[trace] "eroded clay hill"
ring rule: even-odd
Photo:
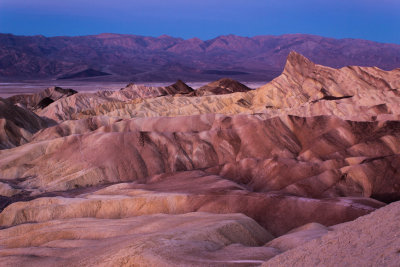
[[[320,238],[316,238],[310,242],[306,242],[296,248],[276,257],[261,266],[266,267],[297,266],[398,266],[400,259],[399,251],[400,243],[400,217],[400,202],[395,202],[366,216],[360,217],[354,221],[338,225],[332,228],[324,233],[319,230]]]
[[[247,89],[230,80],[224,80],[209,84],[199,91],[191,92],[187,86],[181,86],[179,90],[169,90],[132,85],[118,92],[100,92],[96,94],[77,94],[71,97],[61,99],[36,112],[41,116],[58,121],[91,117],[101,115],[124,118],[192,115],[216,113],[229,115],[243,113],[249,114],[262,113],[271,117],[278,116],[284,114],[302,116],[333,115],[352,120],[365,120],[398,119],[399,107],[400,69],[385,71],[371,67],[346,67],[339,69],[335,69],[315,64],[299,54],[292,52],[289,56],[283,73],[271,82],[255,90],[246,91]],[[200,94],[202,97],[192,97],[193,94]],[[218,93],[231,93],[221,95]]]
[[[43,109],[50,104],[62,98],[70,96],[79,92],[72,89],[65,89],[58,87],[50,87],[41,92],[34,94],[17,95],[9,97],[8,99],[11,103],[15,104],[19,104],[31,110]]]
[[[177,81],[177,82],[171,85],[163,87],[154,87],[139,85],[133,83],[129,84],[124,88],[118,91],[102,91],[97,93],[97,95],[101,95],[106,96],[112,99],[116,99],[122,101],[127,101],[135,99],[152,98],[169,95],[184,94],[188,94],[193,92],[194,90],[190,87],[180,80]]]
[[[209,84],[203,86],[192,92],[192,95],[198,96],[213,95],[218,95],[234,93],[239,92],[247,92],[252,90],[243,84],[231,79],[225,78],[224,78],[217,81],[209,83]]]
[[[348,228],[334,225],[357,219],[400,199],[400,141],[399,100],[400,70],[388,72],[373,68],[349,67],[334,69],[318,65],[293,52],[289,56],[284,72],[269,84],[255,90],[248,90],[239,83],[225,79],[207,85],[197,93],[181,81],[167,87],[146,87],[132,84],[118,91],[65,95],[46,106],[37,108],[38,97],[14,97],[20,102],[14,105],[8,100],[2,100],[0,110],[5,126],[1,133],[0,168],[0,228],[0,250],[1,264],[9,265],[58,266],[64,265],[79,266],[183,265],[188,266],[256,266],[272,258],[270,264],[290,265],[319,246],[331,246],[330,239],[345,235]],[[372,225],[385,228],[375,232],[385,237],[393,224],[380,224],[373,216],[356,220],[365,224],[364,230],[374,232]],[[295,262],[300,266],[319,264],[320,255],[309,259]],[[348,245],[339,244],[333,248],[339,255]]]
[[[41,129],[46,127],[51,124],[46,120],[40,117],[34,113],[22,107],[13,104],[9,101],[0,97],[0,149],[5,149],[14,147],[31,141],[32,135]]]

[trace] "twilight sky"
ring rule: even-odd
[[[0,0],[0,32],[22,35],[30,35],[41,34],[46,36],[67,35],[79,35],[96,34],[105,32],[133,34],[151,36],[158,36],[164,34],[185,38],[198,37],[202,39],[210,39],[219,35],[234,34],[243,36],[266,35],[278,35],[288,33],[306,33],[338,38],[359,38],[383,42],[396,43],[400,44],[400,0],[255,0],[89,0]]]

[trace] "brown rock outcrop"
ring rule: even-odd
[[[384,71],[374,67],[360,67],[352,66],[335,69],[315,64],[303,56],[295,52],[291,52],[288,57],[283,73],[278,77],[269,83],[257,90],[255,98],[255,104],[265,104],[272,107],[279,108],[291,108],[299,106],[307,102],[338,100],[349,98],[360,98],[375,92],[381,93],[385,92],[393,97],[399,97],[400,79],[400,69],[389,71]]]
[[[5,149],[14,147],[29,142],[33,134],[43,128],[47,127],[48,123],[44,120],[32,112],[28,110],[12,104],[12,103],[5,99],[0,98],[0,149]]]
[[[58,87],[50,87],[38,93],[34,94],[15,95],[8,98],[9,101],[14,104],[20,104],[28,109],[33,110],[42,109],[54,102],[62,98],[70,96],[75,94],[79,92],[72,89],[65,89]]]
[[[59,122],[65,120],[70,120],[76,118],[75,114],[95,107],[106,103],[114,106],[119,104],[123,102],[116,99],[111,99],[106,96],[100,95],[93,93],[78,93],[68,97],[59,99],[59,100],[54,102],[42,109],[37,111],[37,114],[42,117],[47,118]]]
[[[234,80],[228,78],[224,78],[217,81],[212,82],[206,85],[199,88],[191,94],[197,96],[214,95],[229,94],[237,92],[246,92],[252,90],[243,84]]]
[[[193,92],[193,89],[180,80],[177,81],[177,82],[171,85],[162,87],[154,87],[139,85],[133,83],[129,84],[124,88],[118,91],[108,93],[107,96],[114,99],[125,101],[136,99],[151,98],[169,95],[183,94],[187,94]],[[98,92],[98,94],[104,94],[104,92]]]

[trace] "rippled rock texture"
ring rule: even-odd
[[[363,231],[372,232],[372,224],[381,235],[374,235],[376,245],[387,236],[388,228],[396,227],[395,222],[380,223],[376,218],[386,204],[400,200],[400,137],[399,105],[400,70],[384,71],[377,68],[347,67],[335,69],[318,65],[293,51],[289,56],[283,73],[271,82],[255,90],[229,79],[218,80],[195,91],[181,81],[166,87],[149,87],[132,84],[118,91],[105,91],[94,93],[79,93],[53,88],[39,94],[1,99],[0,114],[3,125],[0,135],[0,209],[0,250],[1,262],[7,265],[92,266],[175,265],[252,266],[264,263],[270,266],[334,264],[334,255],[345,254],[346,245],[338,241],[334,252],[325,255],[323,250],[310,257],[316,246],[331,247],[330,240],[355,224]],[[346,260],[346,265],[360,266],[359,262]],[[396,262],[395,256],[388,252],[390,263]],[[393,214],[398,214],[398,205],[392,204]],[[377,258],[370,258],[374,263],[382,262]]]

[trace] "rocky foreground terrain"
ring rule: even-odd
[[[0,100],[0,266],[299,266],[398,266],[400,262],[400,195],[400,69],[384,71],[375,67],[345,67],[338,69],[317,65],[298,53],[290,52],[282,75],[254,91],[231,79],[222,79],[194,90],[181,81],[166,87],[152,87],[130,84],[118,91],[101,91],[94,93],[80,93],[73,90],[54,87],[34,95],[20,95]]]

